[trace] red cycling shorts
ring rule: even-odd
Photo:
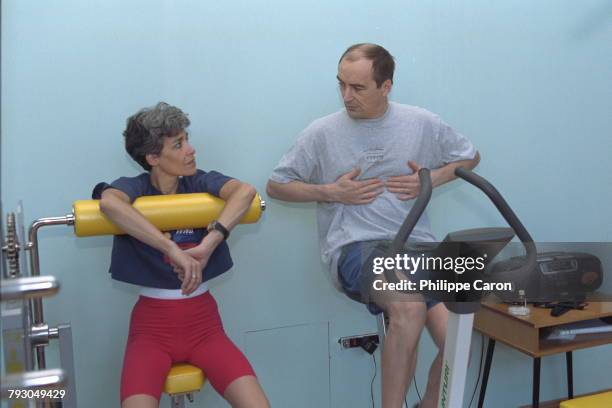
[[[223,395],[227,386],[240,376],[255,375],[250,364],[242,353],[225,334],[216,303],[210,292],[191,298],[174,300],[158,299],[141,296],[135,305],[132,312],[129,332],[124,359],[120,391],[121,401],[136,394],[148,394],[159,400],[162,392],[166,377],[173,363],[187,362],[201,368],[210,383],[219,394]]]

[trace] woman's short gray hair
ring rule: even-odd
[[[191,124],[186,114],[178,108],[164,102],[160,102],[153,107],[145,108],[128,118],[126,129],[123,133],[125,140],[125,148],[129,155],[146,170],[150,172],[151,168],[146,159],[146,154],[159,154],[163,147],[164,141],[164,137],[172,137],[177,135],[186,129]]]

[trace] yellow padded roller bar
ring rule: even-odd
[[[221,199],[206,193],[192,193],[188,194],[162,195],[138,197],[132,205],[153,224],[162,231],[204,227],[217,218],[226,203]],[[80,237],[100,235],[115,235],[125,233],[116,226],[100,211],[99,200],[79,200],[74,202],[73,206],[74,226],[75,234]],[[258,221],[266,206],[257,193],[246,215],[241,219],[240,223],[254,223]]]

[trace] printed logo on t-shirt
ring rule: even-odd
[[[196,238],[194,229],[183,229],[179,230],[173,231],[172,236],[172,240],[178,244],[186,242],[193,242],[197,241],[197,238]]]
[[[199,234],[193,229],[184,229],[180,230],[176,230],[171,233],[166,232],[164,235],[176,242],[179,247],[184,250],[187,249],[192,248],[198,245],[200,241],[200,237],[201,233]],[[165,254],[164,259],[164,263],[170,264],[171,262],[169,258]]]
[[[381,161],[384,159],[384,149],[380,147],[376,147],[368,149],[365,152],[365,160],[370,163],[373,163]]]
[[[360,168],[361,172],[357,180],[361,180],[376,176],[381,176],[378,174],[374,174],[372,169],[379,168],[383,162],[384,164],[385,152],[382,147],[373,147],[368,149],[363,152],[363,156],[359,160],[359,164],[356,166]]]

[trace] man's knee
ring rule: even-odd
[[[421,302],[405,302],[401,301],[399,302],[393,302],[386,306],[386,311],[389,318],[389,326],[402,330],[420,330],[425,325],[427,309],[425,303]]]

